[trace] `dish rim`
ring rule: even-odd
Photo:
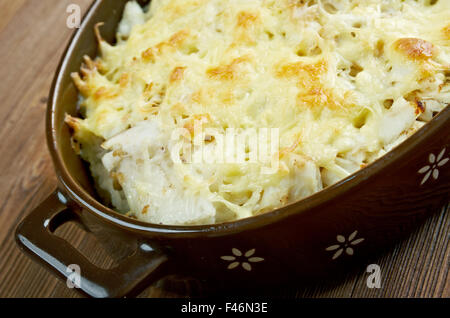
[[[369,179],[403,159],[408,154],[412,152],[416,146],[450,123],[450,109],[449,104],[429,122],[407,139],[393,149],[364,168],[360,169],[349,176],[330,186],[307,197],[269,212],[254,216],[225,223],[205,225],[163,225],[144,222],[126,216],[109,208],[95,199],[75,181],[74,177],[70,174],[58,148],[58,137],[56,111],[58,107],[57,99],[64,90],[62,83],[70,61],[82,34],[103,0],[96,0],[88,10],[83,19],[81,26],[73,34],[61,58],[52,83],[46,114],[46,134],[48,146],[60,185],[76,203],[90,212],[112,224],[124,229],[142,233],[174,238],[188,234],[193,235],[203,235],[216,236],[232,234],[273,224],[295,215],[305,214],[365,183]]]

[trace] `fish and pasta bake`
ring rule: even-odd
[[[110,44],[101,38],[101,24],[96,29],[100,53],[96,59],[86,58],[80,72],[72,75],[80,94],[79,117],[66,116],[66,121],[73,131],[72,147],[88,163],[102,200],[117,211],[150,223],[173,225],[213,224],[240,219],[271,211],[311,195],[345,178],[379,158],[410,136],[448,105],[450,98],[450,0],[334,0],[153,0],[145,8],[133,1],[128,2],[118,28],[116,43]]]

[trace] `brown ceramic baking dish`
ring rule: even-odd
[[[21,247],[64,279],[72,273],[66,268],[73,263],[79,265],[81,270],[81,291],[93,297],[119,297],[129,295],[161,278],[175,275],[214,289],[269,286],[286,283],[295,284],[313,280],[326,274],[348,271],[351,265],[364,261],[384,247],[392,244],[410,231],[422,220],[448,202],[450,186],[450,106],[445,109],[423,128],[401,145],[374,163],[336,184],[303,200],[269,213],[230,223],[205,226],[165,226],[144,223],[116,213],[98,201],[88,171],[71,147],[69,129],[64,123],[64,114],[76,115],[78,94],[69,74],[79,70],[84,54],[95,57],[97,48],[93,25],[103,21],[102,34],[106,40],[113,41],[116,28],[127,0],[107,1],[96,0],[89,10],[80,29],[75,34],[61,62],[52,87],[47,113],[47,134],[48,144],[59,181],[59,188],[24,219],[17,229],[16,240]],[[108,251],[119,258],[119,265],[109,270],[101,269],[92,264],[67,242],[54,235],[54,230],[67,221],[76,221],[95,235]]]

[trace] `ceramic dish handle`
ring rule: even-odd
[[[135,252],[124,260],[116,267],[108,270],[97,267],[65,240],[56,236],[54,232],[57,228],[68,221],[80,221],[77,214],[61,202],[58,197],[59,192],[55,191],[20,223],[16,231],[16,239],[20,247],[26,252],[37,258],[58,275],[67,281],[73,287],[78,288],[89,296],[101,298],[110,297],[121,297],[135,295],[141,288],[162,276],[168,258],[162,252],[155,250],[146,244],[138,244]]]

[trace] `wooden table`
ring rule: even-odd
[[[18,222],[56,188],[56,181],[44,136],[44,120],[47,97],[56,67],[72,32],[66,25],[66,8],[71,3],[79,4],[84,12],[92,0],[0,0],[0,108],[0,141],[0,243],[0,297],[81,297],[78,293],[68,288],[43,268],[20,252],[14,240],[14,232]],[[450,297],[449,252],[450,217],[447,206],[433,216],[405,241],[397,243],[391,250],[370,262],[380,264],[382,283],[381,289],[370,289],[365,285],[368,275],[363,267],[359,272],[332,282],[320,283],[315,288],[285,287],[272,291],[273,295],[291,297]],[[73,225],[66,225],[58,231],[58,235],[68,240],[97,265],[105,267],[111,266],[113,261],[93,238]],[[140,297],[162,297],[185,296],[173,294],[156,287],[149,287]]]

